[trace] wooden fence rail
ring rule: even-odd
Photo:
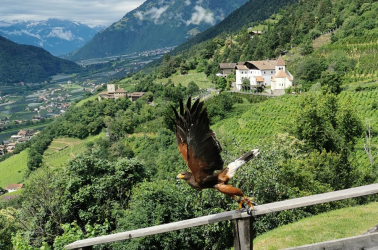
[[[297,247],[284,249],[287,250],[335,250],[346,249],[350,250],[355,249],[362,250],[378,250],[378,233],[370,234],[352,237],[335,240],[329,241]]]
[[[76,241],[66,246],[66,249],[90,249],[94,245],[108,243],[135,238],[157,234],[188,228],[230,220],[242,220],[248,224],[246,227],[238,226],[243,232],[239,232],[238,237],[241,241],[239,242],[240,246],[235,243],[235,249],[252,249],[252,244],[251,233],[253,217],[256,216],[291,209],[304,207],[329,202],[364,196],[378,193],[378,184],[374,184],[337,191],[288,200],[278,202],[255,206],[251,217],[246,211],[231,211],[180,221],[156,226],[124,232],[103,236]],[[238,235],[236,231],[234,235]]]

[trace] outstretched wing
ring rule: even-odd
[[[215,133],[210,128],[210,124],[206,108],[203,108],[204,102],[200,102],[198,98],[192,106],[191,104],[191,99],[189,96],[186,106],[180,100],[180,109],[179,113],[172,107],[174,111],[176,120],[176,137],[179,149],[195,179],[200,185],[206,182],[207,178],[212,178],[212,175],[215,170],[221,170],[223,167],[223,161],[220,154],[222,150],[219,142],[216,138]]]

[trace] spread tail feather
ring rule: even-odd
[[[230,178],[232,178],[235,174],[238,168],[245,164],[247,162],[251,160],[251,159],[259,154],[259,149],[253,149],[240,157],[236,160],[228,165],[227,168],[228,168],[227,175]]]
[[[253,149],[237,159],[238,160],[242,160],[246,162],[250,161],[253,157],[257,156],[260,152],[259,153],[259,149]]]

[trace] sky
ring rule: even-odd
[[[101,25],[109,26],[113,23],[119,20],[127,13],[141,5],[146,0],[104,0],[100,1],[94,0],[1,0],[0,17],[0,21],[10,22],[14,20],[36,20],[34,21],[46,20],[49,18],[55,18],[74,21],[77,21],[90,26]]]

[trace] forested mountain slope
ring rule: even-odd
[[[176,54],[180,51],[187,49],[194,45],[207,40],[212,39],[219,35],[223,33],[228,34],[233,34],[237,32],[244,26],[257,21],[261,21],[267,19],[273,14],[278,12],[282,8],[288,5],[299,2],[296,0],[286,0],[282,1],[272,0],[268,1],[256,0],[250,0],[242,6],[233,12],[222,21],[218,24],[202,32],[190,39],[186,41],[173,50],[171,54]]]
[[[0,83],[38,82],[48,80],[53,75],[60,73],[71,73],[80,71],[81,67],[75,63],[67,60],[58,58],[53,56],[48,52],[41,48],[30,45],[20,45],[0,36]]]
[[[120,20],[98,34],[82,48],[72,54],[70,58],[74,60],[124,54],[129,53],[150,50],[167,47],[176,46],[183,42],[188,38],[207,29],[222,20],[234,10],[243,4],[248,0],[235,0],[231,1],[223,0],[204,0],[200,1],[178,0],[168,0],[162,1],[152,0],[148,0],[136,9],[128,13]]]

